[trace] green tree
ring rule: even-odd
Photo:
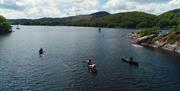
[[[9,22],[2,16],[0,16],[0,32],[9,32],[9,31],[11,28],[11,26]]]
[[[180,31],[180,24],[176,26],[174,26],[172,27],[171,32],[173,32]]]
[[[161,28],[157,27],[152,27],[154,28],[147,28],[141,29],[138,33],[141,37],[146,36],[153,34],[159,34],[159,29]]]

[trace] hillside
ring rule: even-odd
[[[155,25],[157,21],[157,16],[150,14],[142,12],[124,12],[126,13],[121,13],[115,14],[108,16],[102,17],[94,20],[94,22],[101,26],[114,27],[132,28],[139,28],[150,27],[155,26]]]
[[[162,27],[167,27],[178,26],[176,25],[180,24],[180,9],[174,9],[176,10],[172,10],[164,13],[158,16],[159,20],[159,26]]]
[[[133,28],[151,27],[155,25],[157,21],[156,20],[157,17],[154,15],[141,12],[130,12],[114,14],[111,15],[110,13],[106,12],[98,12],[96,13],[95,13],[87,15],[82,15],[69,17],[61,18],[45,18],[30,20],[32,19],[24,19],[10,20],[10,22],[14,25],[18,24],[25,25],[62,25],[79,26],[89,26],[100,27],[98,26],[105,27],[116,27]]]
[[[126,12],[122,13],[112,14],[109,13],[104,11],[86,15],[81,15],[68,17],[60,18],[48,18],[32,19],[34,20],[28,19],[20,19],[8,20],[14,25],[20,24],[23,25],[49,25],[53,26],[55,25],[59,25],[64,26],[62,25],[71,26],[83,26],[102,27],[112,27],[131,28],[146,28],[155,26],[159,26],[162,28],[170,28],[179,24],[180,24],[180,9],[176,9],[164,13],[158,16],[151,14],[150,14],[143,12]]]
[[[25,25],[80,25],[81,23],[81,21],[85,21],[88,22],[93,19],[105,16],[110,15],[110,13],[102,11],[103,12],[97,12],[92,14],[84,15],[73,16],[61,18],[47,18],[33,19],[34,20],[30,19],[12,19],[8,20],[10,21],[12,25],[18,25],[16,24]]]
[[[92,19],[97,18],[104,17],[105,16],[112,15],[110,13],[104,11],[98,12],[97,12],[89,15],[93,16]]]

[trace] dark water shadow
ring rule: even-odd
[[[129,64],[129,68],[134,68],[138,69],[140,65],[140,64],[137,65],[133,65]]]
[[[159,48],[155,48],[146,46],[144,46],[144,48],[150,51],[153,51],[158,52],[162,54],[174,56],[176,56],[180,58],[180,54],[176,52],[174,52],[167,50]]]
[[[11,35],[13,33],[11,32],[9,33],[0,33],[0,37],[6,37]]]
[[[140,61],[139,61],[136,59],[133,60],[139,64],[131,64],[126,62],[121,59],[120,58],[121,63],[126,64],[130,67],[128,68],[134,68],[138,69],[140,65]],[[124,58],[129,58],[125,56],[126,57],[121,57]]]
[[[0,43],[4,41],[2,40],[4,40],[10,37],[12,33],[3,33],[5,34],[0,33]]]
[[[97,68],[95,72],[94,72],[90,69],[88,67],[88,72],[92,74],[93,76],[97,76],[98,73]]]
[[[139,69],[139,66],[141,65],[134,65],[124,62],[122,62],[123,64],[129,66],[128,68],[131,69]]]

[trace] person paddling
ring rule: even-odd
[[[91,61],[93,60],[89,59],[87,62],[87,63],[91,69],[96,69],[96,64]]]
[[[40,48],[39,53],[40,54],[44,54],[44,52],[42,48]]]
[[[90,58],[87,62],[88,65],[92,65],[93,64],[91,59]]]
[[[130,57],[130,62],[133,62],[133,57]]]

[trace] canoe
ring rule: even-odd
[[[16,29],[21,29],[18,27],[16,27]]]
[[[89,70],[94,73],[98,72],[97,71],[97,69],[92,67],[95,66],[95,64],[90,65],[86,62],[88,61],[85,61]]]
[[[125,62],[131,64],[129,65],[134,65],[138,66],[138,62],[132,61],[128,60],[130,59],[125,58],[121,58],[121,60]]]
[[[96,68],[92,68],[94,67],[92,66],[96,64],[88,65],[87,63],[87,66],[91,72],[96,73],[97,71],[97,69]]]

